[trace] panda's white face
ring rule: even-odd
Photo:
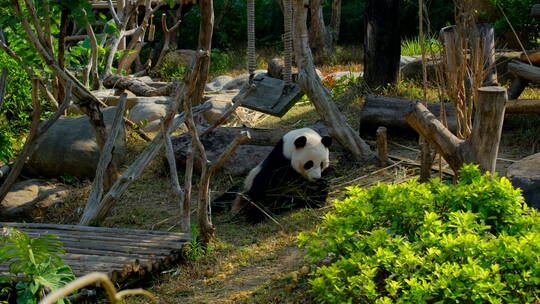
[[[306,179],[310,181],[314,181],[321,178],[322,173],[329,165],[329,147],[331,143],[331,137],[321,137],[318,133],[311,129],[307,128],[302,129],[294,130],[286,134],[283,139],[284,141],[284,156],[290,159],[293,169],[303,176]]]

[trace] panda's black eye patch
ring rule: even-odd
[[[308,170],[312,168],[314,164],[313,161],[309,161],[304,164],[304,169]]]

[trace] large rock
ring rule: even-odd
[[[100,151],[95,140],[95,136],[94,131],[87,116],[80,116],[75,118],[69,117],[62,117],[44,134],[38,140],[31,152],[28,162],[28,169],[29,173],[50,177],[57,177],[66,174],[84,178],[90,178],[94,176],[97,165],[99,159]],[[122,160],[125,153],[125,133],[120,131],[120,135],[117,140],[114,152],[118,160]],[[103,111],[104,121],[109,132],[116,111],[116,107],[109,107]]]
[[[235,176],[243,176],[248,174],[250,170],[260,163],[270,152],[274,148],[270,146],[241,145],[229,159],[223,164],[222,169]],[[205,148],[207,157],[210,162],[217,160],[233,139],[226,136],[219,132],[215,132],[200,139]],[[179,136],[172,137],[172,141],[176,159],[179,166],[185,166],[185,162],[187,153],[187,147],[191,144],[191,139],[190,135],[186,133]],[[196,170],[200,170],[198,159],[194,162]]]
[[[233,80],[233,77],[226,75],[222,75],[213,79],[208,83],[207,83],[205,87],[205,91],[210,92],[215,92],[220,91],[222,90],[224,85],[230,81]]]
[[[234,78],[223,85],[222,90],[239,90],[248,86],[249,79],[249,75],[248,73],[244,73]],[[255,70],[254,73],[256,75],[268,72],[265,70]]]
[[[14,184],[11,190],[0,204],[0,218],[7,220],[15,220],[26,219],[40,215],[49,207],[57,203],[62,202],[63,198],[68,194],[67,188],[53,184],[43,180],[35,179],[25,181]]]
[[[167,111],[168,105],[154,102],[139,102],[132,107],[129,111],[128,117],[132,122],[137,123],[141,123],[145,121],[150,122],[161,118],[165,116]]]
[[[540,210],[540,153],[537,153],[521,160],[511,165],[507,171],[507,176],[515,187],[518,187],[522,189],[525,200],[528,205]]]
[[[362,72],[348,72],[342,71],[340,72],[335,72],[327,75],[324,79],[333,79],[334,81],[338,81],[344,79],[346,79],[345,83],[353,79],[357,79],[363,77],[364,73]]]
[[[268,75],[273,78],[279,79],[283,79],[284,61],[282,58],[276,58],[278,57],[270,59],[267,63],[268,69]],[[292,78],[293,82],[296,82],[298,71],[297,67],[292,66],[291,70]],[[320,70],[316,69],[316,72],[318,76],[322,79],[323,77],[322,72],[321,74]]]
[[[421,81],[423,77],[422,66],[422,61],[420,57],[404,65],[402,65],[400,69],[401,79],[408,80],[414,80]],[[427,65],[428,80],[435,81],[437,80],[437,69],[442,68],[440,62],[434,62],[430,60]]]

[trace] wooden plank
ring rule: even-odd
[[[137,242],[140,246],[147,247],[151,247],[155,246],[164,247],[175,249],[181,248],[185,240],[181,239],[171,240],[160,240],[155,238],[150,240],[142,238],[125,238],[114,236],[90,235],[73,235],[65,232],[61,233],[55,233],[47,230],[43,232],[31,231],[23,230],[33,237],[38,237],[53,234],[57,236],[62,240],[81,241],[97,241],[109,243],[130,243]]]
[[[49,234],[53,234],[58,236],[66,234],[74,236],[78,236],[82,237],[90,235],[95,236],[110,237],[114,237],[119,235],[113,234],[104,231],[100,232],[94,232],[90,233],[81,231],[68,231],[64,230],[42,229],[37,229],[21,228],[26,232]],[[181,241],[187,241],[183,236],[173,235],[167,236],[145,235],[137,235],[121,234],[122,238],[133,240],[134,239],[142,239],[146,240],[150,242],[165,241],[174,241],[172,242]]]
[[[45,224],[37,223],[20,223],[0,222],[0,226],[7,226],[17,228],[31,228],[44,229],[59,230],[74,231],[95,232],[114,233],[118,234],[137,235],[145,236],[150,235],[163,236],[167,236],[174,235],[188,239],[190,239],[188,235],[184,233],[168,232],[159,231],[155,230],[143,230],[120,228],[109,228],[97,227],[74,225]]]

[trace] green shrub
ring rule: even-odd
[[[63,263],[63,262],[57,254],[64,252],[62,248],[62,243],[55,240],[56,236],[52,235],[48,235],[35,238],[29,237],[27,233],[10,228],[4,228],[0,237],[0,263],[4,263],[9,262],[9,272],[15,275],[23,274],[22,279],[14,285],[15,292],[10,287],[16,282],[12,282],[10,278],[0,276],[0,295],[6,296],[9,293],[16,293],[17,304],[32,304],[36,303],[48,292],[54,291],[63,286],[74,279],[71,268]],[[63,300],[59,300],[59,304],[66,303],[69,301]]]
[[[323,223],[315,232],[300,234],[301,245],[307,247],[310,260],[328,265],[319,267],[310,279],[311,291],[318,300],[324,303],[529,303],[539,300],[540,284],[540,218],[537,210],[526,208],[519,190],[514,189],[507,179],[487,174],[482,176],[476,166],[468,165],[463,168],[458,184],[448,185],[436,179],[422,185],[415,180],[397,185],[380,184],[370,189],[350,188],[348,197],[335,203],[336,210],[326,215]]]

